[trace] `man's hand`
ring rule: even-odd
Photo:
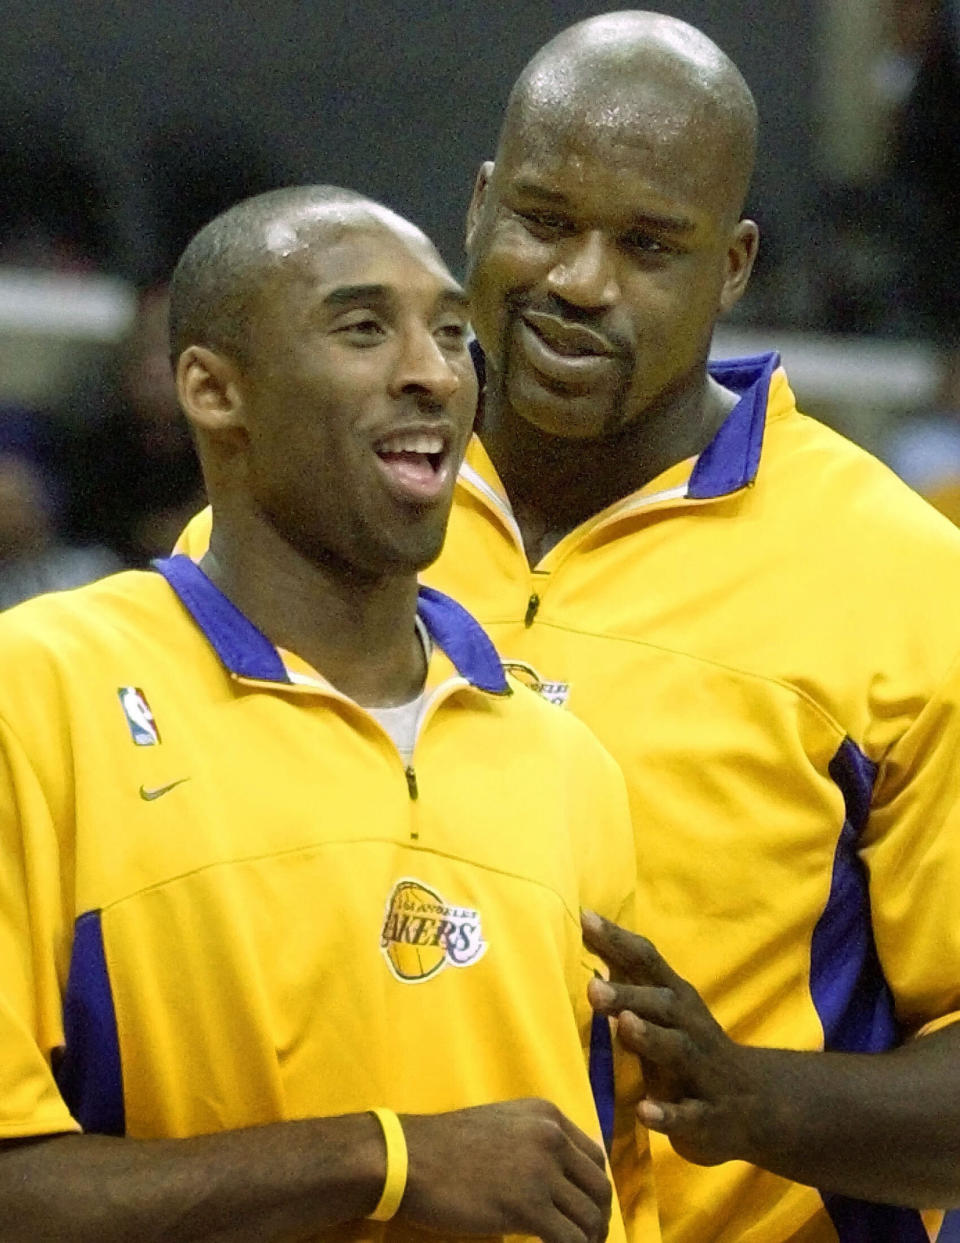
[[[409,1153],[409,1177],[397,1220],[438,1233],[463,1235],[528,1234],[550,1243],[601,1243],[606,1238],[611,1206],[611,1194],[603,1150],[551,1104],[544,1100],[524,1099],[486,1105],[435,1115],[405,1115],[401,1117]]]
[[[754,1050],[737,1044],[726,1035],[692,985],[675,973],[651,942],[587,911],[582,917],[585,944],[609,965],[612,981],[591,980],[587,993],[595,1011],[617,1017],[617,1035],[622,1046],[640,1056],[646,1096],[638,1105],[638,1115],[645,1126],[668,1135],[675,1150],[688,1161],[709,1165],[732,1159],[756,1160],[756,1126],[763,1121],[762,1065]]]

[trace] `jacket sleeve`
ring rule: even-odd
[[[957,895],[960,891],[960,659],[881,761],[859,852],[869,877],[871,918],[878,956],[892,995],[897,1020],[907,1035],[933,1030],[960,1017],[960,917],[957,912]]]
[[[64,913],[59,846],[44,792],[24,750],[10,728],[0,718],[0,1140],[79,1130],[58,1090],[53,1071],[53,1060],[63,1043],[61,987],[69,953],[68,922]]]

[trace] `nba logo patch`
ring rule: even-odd
[[[160,739],[159,732],[152,712],[142,690],[133,686],[118,687],[118,695],[133,742],[139,746],[159,745]]]
[[[418,879],[404,878],[396,882],[386,902],[385,916],[380,935],[380,946],[391,973],[404,983],[418,983],[436,976],[445,966],[466,967],[478,961],[484,954],[488,944],[483,940],[480,913],[473,909],[453,906]]]

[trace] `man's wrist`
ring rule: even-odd
[[[741,1110],[738,1151],[732,1154],[733,1158],[767,1167],[782,1160],[791,1145],[788,1121],[788,1114],[777,1077],[780,1050],[741,1046],[740,1053],[744,1084],[751,1085],[741,1098]]]
[[[333,1191],[342,1194],[350,1207],[349,1216],[340,1220],[363,1220],[374,1210],[382,1193],[386,1171],[383,1131],[375,1116],[370,1111],[321,1119],[305,1119],[300,1125],[316,1130],[324,1146],[322,1171],[317,1170],[318,1178],[310,1193],[326,1200]]]
[[[819,1086],[822,1079],[829,1078],[828,1056],[822,1052],[741,1046],[744,1081],[751,1086],[742,1099],[741,1122],[742,1149],[731,1156],[784,1175],[796,1168],[798,1154],[809,1155],[811,1145],[823,1128],[825,1101]]]

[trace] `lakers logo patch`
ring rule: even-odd
[[[488,944],[483,939],[480,913],[475,909],[452,906],[440,895],[416,879],[403,878],[395,884],[387,900],[384,920],[380,936],[380,946],[392,974],[401,981],[415,983],[430,979],[447,966],[466,967],[478,961],[484,954]]]
[[[133,686],[118,687],[118,696],[134,743],[139,746],[157,745],[160,741],[159,731],[143,691]]]

